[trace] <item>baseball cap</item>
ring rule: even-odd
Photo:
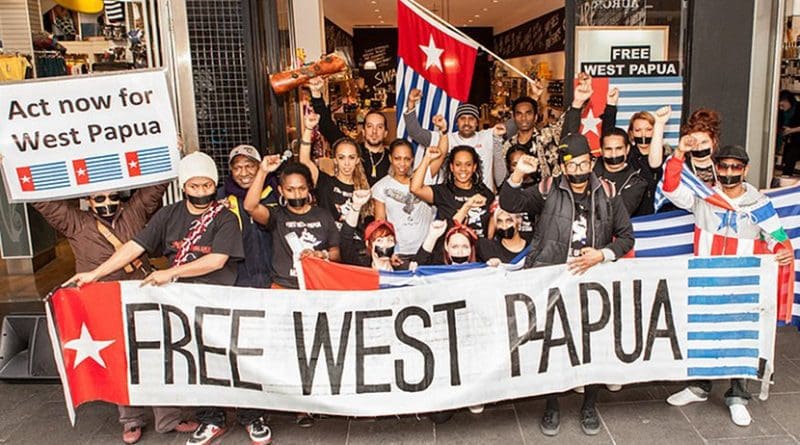
[[[714,153],[713,158],[714,161],[717,162],[722,159],[736,159],[741,161],[748,165],[749,161],[749,157],[744,147],[737,145],[728,145],[721,148]]]
[[[256,148],[250,145],[243,144],[237,146],[230,151],[228,161],[230,166],[236,156],[241,155],[245,156],[256,161],[260,163],[262,159],[261,156]]]
[[[590,153],[590,148],[586,137],[580,134],[570,134],[561,140],[559,147],[559,151],[563,162],[568,162],[573,158]]]

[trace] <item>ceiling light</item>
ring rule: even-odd
[[[380,23],[383,24],[386,22],[383,20],[381,20]]]
[[[371,3],[372,4],[377,4],[377,1],[376,0],[372,0]]]
[[[471,19],[469,19],[468,22],[471,23],[474,21]]]
[[[374,12],[380,12],[380,9],[376,9],[378,8],[374,9]]]
[[[488,10],[488,8],[484,8],[486,7],[482,8],[482,11],[487,12]]]
[[[474,16],[475,18],[479,18],[481,16],[479,14],[475,14]]]

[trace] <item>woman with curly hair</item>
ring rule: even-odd
[[[719,114],[715,111],[710,109],[702,108],[693,112],[685,123],[681,128],[681,136],[690,136],[695,139],[696,144],[689,153],[690,159],[688,165],[694,174],[711,188],[717,181],[712,155],[717,149],[719,145],[719,140],[721,121]]]
[[[473,147],[464,145],[453,147],[445,160],[445,180],[444,184],[425,185],[425,178],[432,163],[442,156],[447,146],[447,135],[442,135],[438,146],[429,147],[411,180],[410,192],[422,200],[437,207],[437,219],[447,221],[448,226],[458,223],[468,226],[480,237],[489,236],[489,207],[494,199],[494,195],[483,182],[481,158]]]

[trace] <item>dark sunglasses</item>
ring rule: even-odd
[[[116,193],[113,194],[107,195],[100,195],[89,198],[96,203],[100,204],[105,202],[106,200],[107,199],[112,202],[121,200],[120,199],[120,195]]]
[[[746,166],[747,165],[735,163],[732,164],[719,162],[721,163],[717,163],[717,166],[718,170],[722,171],[726,171],[729,169],[735,172],[743,171]]]

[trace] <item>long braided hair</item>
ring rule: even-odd
[[[353,139],[349,137],[343,137],[334,142],[332,149],[335,160],[338,148],[344,145],[350,145],[355,148],[356,154],[356,164],[352,176],[353,185],[355,190],[370,190],[370,186],[368,182],[367,177],[362,164],[361,149],[358,143]],[[360,214],[362,219],[374,214],[373,203],[371,199],[367,204],[362,207]],[[339,171],[337,161],[334,164],[334,176],[338,177]]]

